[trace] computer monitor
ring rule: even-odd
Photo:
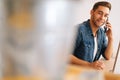
[[[120,40],[119,42],[116,55],[114,63],[112,72],[116,74],[120,74],[120,50],[119,52],[120,48]]]

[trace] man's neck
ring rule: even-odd
[[[90,21],[90,26],[94,37],[95,36],[97,35],[97,31],[99,28],[95,25],[93,24],[91,20]]]

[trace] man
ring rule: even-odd
[[[103,1],[95,3],[90,13],[91,16],[89,20],[86,21],[79,25],[77,38],[76,41],[75,47],[73,55],[71,55],[71,61],[72,63],[84,66],[92,67],[92,68],[100,70],[103,70],[105,66],[103,62],[99,61],[99,59],[101,55],[107,60],[109,60],[111,57],[113,50],[113,43],[112,28],[111,24],[108,22],[108,18],[111,8],[111,4],[109,2],[105,1]],[[104,25],[105,23],[105,25],[108,29],[105,33],[103,29],[103,28],[100,27]],[[106,37],[107,35],[108,39],[106,41]]]

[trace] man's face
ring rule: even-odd
[[[92,10],[91,13],[91,20],[94,26],[99,27],[103,25],[106,21],[108,19],[109,13],[110,11],[108,7],[100,6],[95,10]]]

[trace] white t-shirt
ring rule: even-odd
[[[97,52],[98,46],[97,40],[97,36],[95,36],[94,39],[94,54],[93,59],[94,59]]]

